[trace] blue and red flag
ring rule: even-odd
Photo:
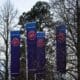
[[[20,32],[18,31],[11,31],[11,76],[16,76],[20,74]]]
[[[27,33],[26,31],[27,43],[27,52],[28,66],[28,71],[34,72],[36,69],[36,22],[30,22],[25,25],[25,26]]]
[[[37,60],[37,66],[36,64],[37,69],[37,73],[41,73],[45,71],[45,59],[46,61],[45,56],[45,33],[43,32],[37,32],[37,46],[36,50],[37,52],[36,56]]]
[[[65,73],[66,71],[66,29],[65,25],[61,25],[57,27],[56,30],[56,57],[57,71],[58,71],[62,73]]]

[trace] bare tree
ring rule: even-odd
[[[17,16],[17,12],[18,14],[17,10],[14,9],[14,7],[9,0],[6,0],[6,1],[2,6],[0,10],[0,34],[2,37],[4,41],[6,48],[5,54],[6,58],[6,67],[5,80],[8,80],[8,53],[9,43],[8,45],[9,37],[8,36],[11,29],[12,28],[16,25],[15,20]]]
[[[76,50],[77,37],[77,33],[76,30],[77,32],[76,18],[76,0],[50,0],[50,4],[52,9],[51,11],[53,12],[53,19],[57,21],[60,21],[66,24],[67,26],[67,40],[66,38],[67,42],[67,74],[68,74],[74,78],[70,78],[72,79],[75,79],[76,80],[77,78],[75,74],[76,72],[77,74],[77,62],[76,64],[77,60],[76,55],[77,51]]]

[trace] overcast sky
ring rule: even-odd
[[[49,2],[49,0],[10,0],[14,6],[15,8],[19,10],[20,14],[25,11],[26,12],[30,10],[33,6],[33,4],[34,6],[36,2],[39,1],[44,1]],[[0,7],[5,1],[7,0],[0,0]]]

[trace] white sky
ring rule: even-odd
[[[29,11],[33,6],[33,4],[34,6],[36,2],[39,1],[44,1],[49,2],[49,0],[10,0],[16,9],[18,9],[18,10],[20,13],[21,15],[21,13]],[[7,0],[0,0],[0,7],[5,1]]]

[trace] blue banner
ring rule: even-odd
[[[61,25],[57,27],[56,30],[56,56],[57,70],[58,72],[65,73],[66,71],[66,29],[65,25]]]
[[[37,66],[36,64],[37,69],[37,73],[41,73],[45,72],[45,59],[46,61],[45,56],[45,33],[43,32],[37,32],[37,49],[36,47],[37,52],[36,57],[37,55]]]
[[[34,72],[36,69],[36,22],[30,22],[25,25],[25,26],[27,33],[26,32],[27,42],[27,50],[28,54],[27,52],[28,62],[28,71],[30,71]]]
[[[20,32],[18,31],[12,31],[11,34],[11,76],[14,76],[19,75],[20,71]]]

